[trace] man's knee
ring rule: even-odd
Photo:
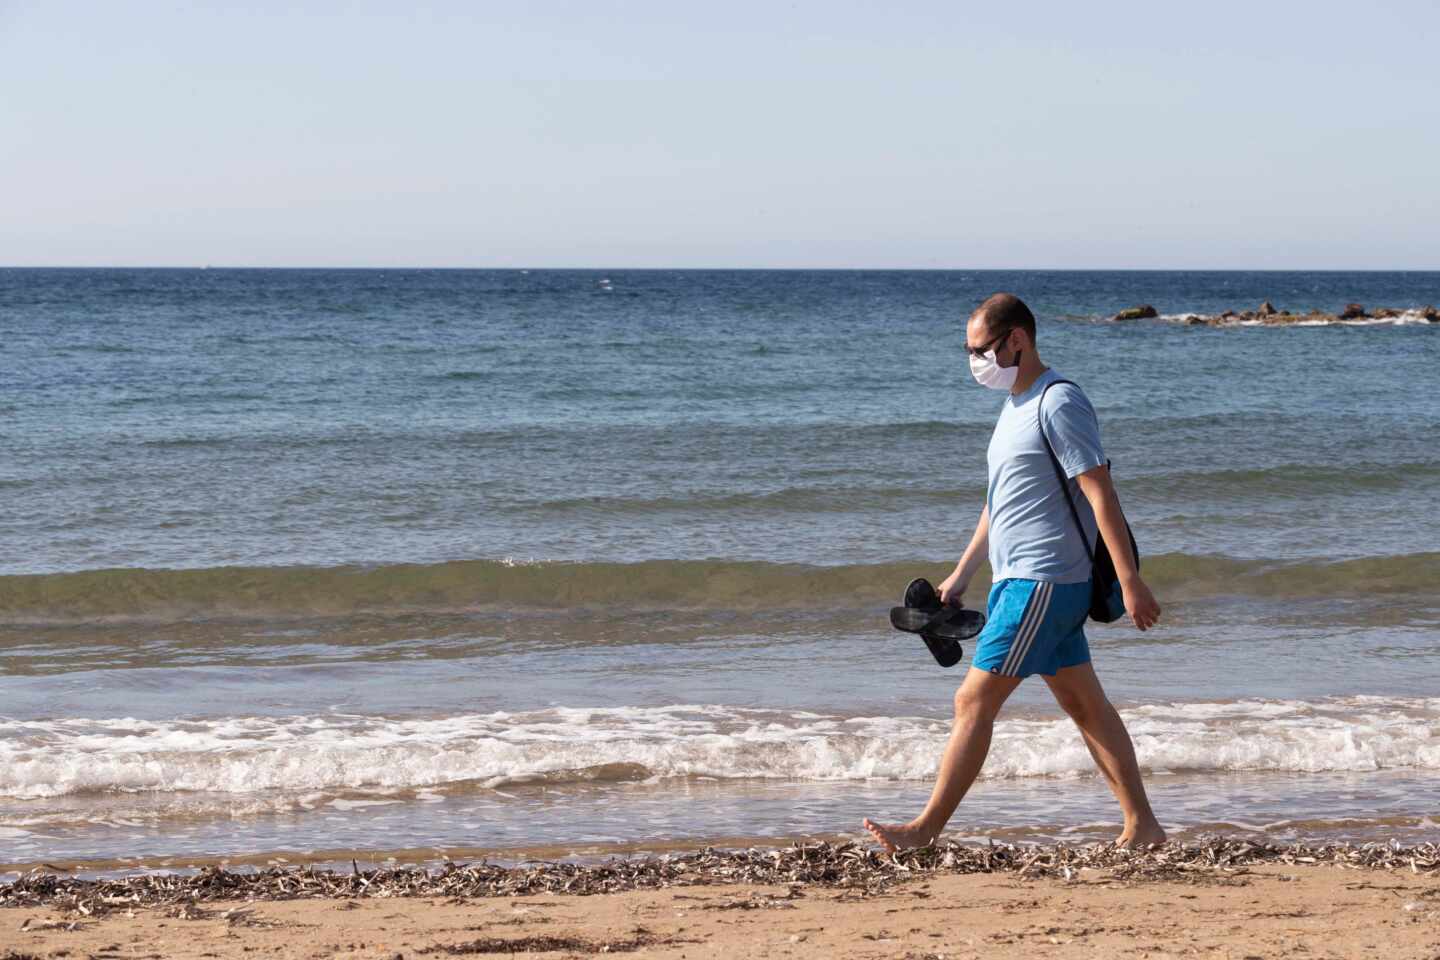
[[[994,719],[1003,703],[1008,691],[989,690],[968,683],[961,686],[956,692],[954,698],[954,711],[957,719]]]
[[[1113,710],[1090,664],[1086,663],[1076,667],[1062,669],[1054,677],[1046,676],[1046,682],[1057,704],[1079,725],[1083,727],[1104,718],[1105,712]]]
[[[1059,706],[1078,726],[1087,727],[1101,718],[1106,710],[1111,709],[1108,699],[1102,694],[1086,694],[1068,690],[1051,688]]]

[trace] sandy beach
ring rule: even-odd
[[[871,895],[788,887],[720,886],[588,896],[546,896],[458,901],[426,899],[326,899],[255,903],[223,901],[188,911],[175,907],[136,910],[91,921],[43,909],[10,909],[3,913],[8,960],[33,957],[112,957],[237,958],[254,956],[375,958],[520,954],[554,957],[627,952],[656,957],[750,957],[789,956],[930,958],[949,957],[1345,957],[1434,958],[1440,955],[1440,879],[1404,873],[1262,866],[1215,884],[1109,881],[1103,874],[1076,880],[1026,880],[1007,875],[942,876]]]
[[[1047,858],[1038,877],[1018,859],[1002,857],[996,872],[960,873],[924,868],[918,859],[868,860],[842,883],[730,884],[699,874],[665,887],[588,895],[395,896],[403,887],[355,883],[358,896],[308,896],[304,882],[293,882],[292,891],[305,899],[208,899],[200,883],[198,897],[137,906],[96,887],[89,901],[60,895],[0,911],[0,958],[101,957],[220,958],[263,956],[306,958],[383,958],[522,954],[555,958],[614,952],[673,958],[786,956],[930,958],[1005,957],[1367,957],[1424,960],[1440,957],[1440,874],[1424,860],[1391,859],[1389,867],[1276,861],[1237,864],[1221,850],[1218,863],[1141,858],[1113,860],[1110,866],[1068,866]],[[580,871],[574,889],[594,889],[597,873]]]

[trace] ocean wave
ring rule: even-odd
[[[891,509],[900,501],[908,504],[927,503],[950,507],[959,502],[980,503],[984,497],[984,485],[966,489],[916,486],[905,487],[840,487],[802,486],[755,493],[713,494],[698,493],[686,496],[648,497],[594,496],[527,501],[519,499],[516,504],[547,512],[598,511],[608,515],[682,512],[733,511],[848,513],[869,509]]]
[[[949,571],[946,562],[929,559],[887,563],[827,566],[756,561],[660,560],[637,562],[551,562],[505,559],[368,566],[227,567],[188,569],[121,568],[60,573],[0,576],[0,624],[70,624],[110,621],[170,622],[199,619],[303,618],[417,613],[458,614],[499,610],[609,608],[641,610],[707,610],[856,609],[892,603],[909,579],[924,575],[938,582]],[[1237,595],[1276,598],[1339,597],[1432,593],[1440,577],[1440,552],[1329,561],[1292,562],[1172,553],[1143,558],[1143,572],[1152,587],[1177,600]]]
[[[1270,500],[1284,496],[1305,496],[1336,493],[1345,494],[1377,490],[1399,490],[1411,487],[1430,488],[1440,476],[1440,462],[1432,460],[1387,463],[1357,460],[1336,466],[1294,463],[1244,469],[1231,468],[1197,471],[1180,471],[1150,474],[1126,475],[1117,467],[1117,484],[1122,495],[1132,492],[1170,501],[1181,496],[1191,498],[1201,497],[1211,500],[1258,496]]]
[[[200,721],[84,720],[0,721],[0,797],[19,799],[140,792],[250,795],[270,791],[309,796],[424,789],[494,789],[516,784],[643,780],[686,777],[828,781],[931,779],[950,731],[948,720],[913,717],[852,717],[708,705],[600,709],[560,708],[528,713],[492,713],[421,719],[345,716],[269,718],[239,717]],[[1336,772],[1399,769],[1440,770],[1440,698],[1354,698],[1313,701],[1261,700],[1151,704],[1122,710],[1145,770],[1177,772]],[[1094,762],[1068,718],[1011,718],[997,723],[986,778],[1070,777],[1092,774]]]
[[[936,485],[932,478],[909,485],[863,485],[845,482],[854,472],[836,471],[835,479],[818,478],[810,484],[760,492],[730,493],[700,491],[674,496],[616,496],[558,497],[547,499],[518,497],[501,503],[504,507],[550,513],[581,511],[634,515],[684,512],[689,513],[752,511],[777,512],[849,513],[929,505],[951,508],[958,504],[983,502],[985,486]],[[1361,492],[1429,488],[1440,476],[1440,462],[1430,460],[1386,463],[1362,460],[1335,466],[1294,463],[1261,468],[1129,473],[1118,466],[1120,492],[1172,503],[1178,496],[1210,503],[1260,497],[1267,501],[1286,496],[1304,497],[1328,494],[1351,495]]]

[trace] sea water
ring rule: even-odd
[[[98,866],[311,856],[563,855],[857,835],[860,818],[905,819],[919,811],[934,775],[961,669],[940,670],[916,638],[891,631],[886,614],[912,576],[943,577],[967,541],[984,498],[984,450],[1002,398],[972,383],[963,352],[965,315],[990,292],[1011,290],[1036,309],[1043,359],[1088,392],[1164,618],[1156,630],[1090,625],[1097,671],[1129,724],[1159,819],[1181,838],[1214,831],[1275,838],[1436,840],[1440,824],[1440,323],[1402,322],[1207,328],[1172,319],[1273,302],[1279,309],[1412,308],[1440,301],[1440,273],[0,270],[0,439],[0,871],[43,861]],[[1094,839],[1114,835],[1119,814],[1073,726],[1034,679],[1006,706],[984,774],[950,825],[957,838]],[[1135,303],[1154,303],[1162,319],[1115,323],[1108,316]]]

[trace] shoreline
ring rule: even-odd
[[[542,859],[508,867],[487,860],[463,864],[447,859],[440,868],[401,866],[361,870],[353,858],[349,870],[277,865],[242,872],[211,864],[189,874],[167,871],[100,879],[70,878],[39,866],[0,886],[0,908],[57,905],[93,914],[118,905],[150,906],[224,899],[282,900],[320,896],[361,897],[503,897],[550,893],[613,893],[621,891],[718,884],[795,884],[876,892],[929,875],[1014,873],[1023,877],[1072,879],[1084,871],[1104,870],[1126,879],[1187,879],[1261,865],[1328,865],[1352,869],[1406,870],[1440,880],[1440,841],[1401,847],[1400,843],[1274,843],[1217,836],[1200,842],[1172,842],[1150,851],[1127,851],[1108,843],[1068,844],[961,843],[952,841],[888,855],[866,842],[797,841],[786,847],[713,848],[638,857],[612,857],[594,864]]]
[[[1283,846],[1219,840],[1134,853],[1096,844],[1086,848],[947,845],[888,857],[852,844],[799,844],[783,850],[709,851],[584,867],[554,864],[514,869],[456,865],[441,872],[273,870],[250,879],[216,870],[192,879],[154,876],[90,884],[36,873],[19,885],[0,885],[0,924],[9,924],[1,960],[101,954],[185,957],[403,958],[439,955],[567,956],[637,952],[653,957],[890,957],[914,959],[1039,955],[1053,957],[1210,955],[1256,957],[1384,955],[1399,960],[1431,958],[1440,939],[1440,845]]]
[[[468,844],[333,846],[308,849],[257,849],[209,853],[159,853],[130,856],[81,858],[37,855],[27,859],[0,860],[0,888],[31,874],[50,874],[83,882],[108,882],[149,875],[192,877],[208,871],[250,876],[272,870],[329,872],[436,871],[458,864],[479,864],[508,869],[523,869],[532,864],[560,864],[589,869],[615,861],[631,862],[692,857],[702,850],[726,855],[745,851],[805,848],[866,848],[873,842],[860,832],[816,831],[656,838],[618,841],[527,843],[504,847]],[[1233,844],[1279,850],[1298,849],[1336,851],[1386,846],[1404,850],[1417,849],[1440,837],[1429,817],[1419,814],[1375,820],[1375,830],[1327,835],[1320,833],[1278,836],[1259,827],[1248,828],[1231,823],[1194,826],[1166,825],[1173,848]],[[936,843],[941,850],[994,849],[1025,851],[1083,851],[1103,847],[1119,833],[1119,824],[1097,824],[1062,838],[1056,828],[1030,825],[998,829],[947,832]],[[1311,828],[1321,821],[1305,821]]]

